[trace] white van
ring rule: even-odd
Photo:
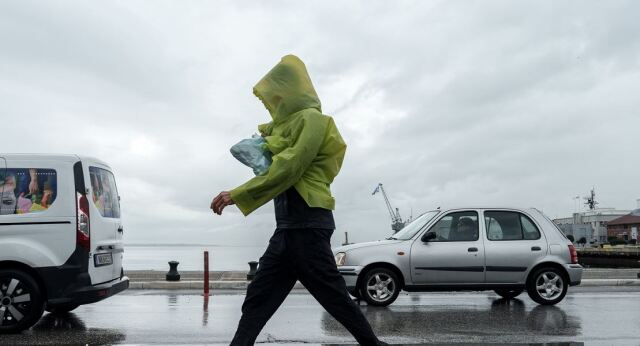
[[[52,312],[68,312],[80,305],[96,302],[129,288],[129,279],[123,276],[122,259],[124,250],[122,243],[123,229],[120,219],[119,199],[113,174],[107,164],[96,159],[74,155],[0,154],[0,334],[20,331],[29,328],[39,320],[45,310]]]

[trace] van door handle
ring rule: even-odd
[[[470,247],[469,249],[468,247],[468,252],[478,252],[478,248],[474,247]]]
[[[530,250],[535,251],[541,251],[541,247],[537,246],[534,246],[530,248],[532,249]]]
[[[123,226],[119,226],[117,230],[119,233],[123,233]]]

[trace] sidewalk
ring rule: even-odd
[[[204,288],[203,276],[203,272],[199,271],[188,271],[180,272],[181,276],[181,281],[177,282],[166,282],[165,277],[166,271],[157,271],[150,270],[146,271],[126,271],[124,274],[130,278],[130,289],[196,289],[200,290]],[[591,268],[585,269],[581,286],[640,286],[640,280],[637,276],[640,271],[640,269],[618,269]],[[247,271],[213,271],[209,273],[210,279],[209,287],[213,289],[229,289],[246,290],[249,281],[246,280]],[[293,289],[305,289],[298,281]]]

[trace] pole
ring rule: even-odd
[[[208,298],[210,294],[209,289],[209,255],[208,251],[204,251],[204,291],[203,295],[207,298]]]

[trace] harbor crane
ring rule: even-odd
[[[401,218],[398,207],[394,209],[391,204],[383,187],[383,183],[379,183],[371,195],[375,195],[376,193],[381,192],[383,196],[389,212],[391,218],[392,224],[391,222],[391,227],[394,232],[394,234],[401,230],[405,226],[405,222]]]

